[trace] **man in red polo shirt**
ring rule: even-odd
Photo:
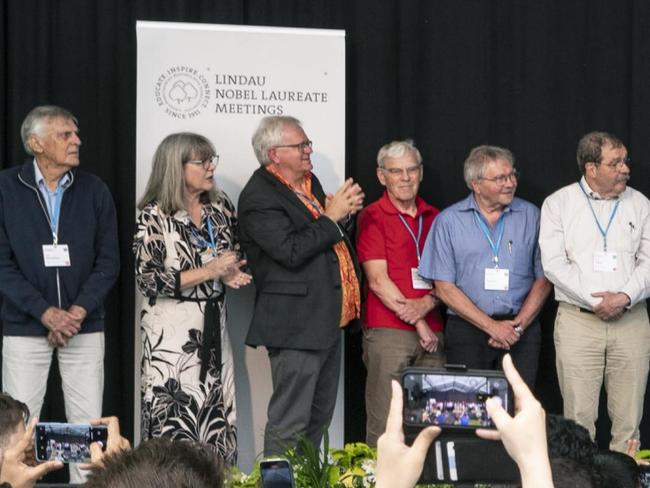
[[[420,183],[423,177],[421,154],[410,140],[393,142],[382,147],[377,156],[377,177],[386,190],[382,197],[364,209],[358,219],[357,253],[367,279],[367,295],[364,308],[363,360],[368,372],[366,385],[367,443],[374,447],[380,434],[385,430],[391,395],[391,378],[397,378],[401,369],[409,365],[426,366],[443,366],[445,361],[442,334],[442,319],[431,284],[419,276],[417,272],[421,252],[431,225],[439,211],[417,196]]]

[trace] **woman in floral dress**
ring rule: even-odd
[[[178,133],[167,136],[159,145],[154,156],[152,171],[143,197],[138,204],[140,212],[136,225],[134,247],[137,287],[144,296],[140,312],[142,344],[141,382],[142,439],[162,436],[205,443],[211,446],[230,464],[235,464],[237,457],[237,438],[233,362],[230,344],[226,328],[225,285],[235,288],[248,284],[252,278],[239,269],[246,263],[239,258],[234,207],[228,197],[214,187],[214,172],[219,159],[211,142],[202,136],[190,133]]]

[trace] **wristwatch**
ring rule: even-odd
[[[524,331],[524,330],[520,325],[516,325],[514,328],[514,330],[519,336],[523,335]]]

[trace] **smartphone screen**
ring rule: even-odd
[[[65,463],[85,463],[90,461],[90,452],[89,447],[92,442],[101,442],[105,449],[107,438],[107,426],[92,426],[88,424],[46,423],[37,423],[35,431],[35,449],[37,461],[59,460]]]
[[[288,460],[284,459],[273,459],[260,462],[260,471],[263,488],[295,488],[292,470],[291,466]]]
[[[486,410],[485,401],[490,397],[496,398],[507,411],[511,411],[511,396],[507,380],[496,372],[495,376],[453,373],[445,371],[437,372],[420,372],[406,371],[401,378],[404,391],[404,409],[403,416],[405,425],[422,426],[436,425],[443,427],[451,427],[464,429],[491,428],[495,427]]]

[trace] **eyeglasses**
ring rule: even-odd
[[[219,160],[219,155],[215,155],[211,157],[204,160],[189,160],[184,164],[202,165],[203,169],[208,170],[212,164],[214,167],[218,166]]]
[[[390,168],[380,167],[381,170],[389,174],[390,176],[397,177],[401,176],[405,174],[409,177],[419,175],[422,167],[422,163],[417,165],[406,168]]]
[[[619,158],[615,159],[608,163],[597,162],[593,162],[593,164],[597,166],[601,164],[603,164],[609,168],[618,170],[622,169],[623,165],[626,165],[629,169],[631,166],[631,159],[628,157],[624,158]]]
[[[313,141],[309,140],[307,140],[300,143],[295,144],[279,145],[273,146],[276,148],[297,148],[301,153],[304,152],[307,147],[311,149],[313,145]]]
[[[513,168],[513,171],[506,175],[500,175],[496,177],[492,178],[487,178],[481,177],[477,179],[482,180],[490,181],[498,185],[498,186],[502,186],[506,184],[506,182],[511,181],[515,183],[517,182],[521,175],[520,172]]]

